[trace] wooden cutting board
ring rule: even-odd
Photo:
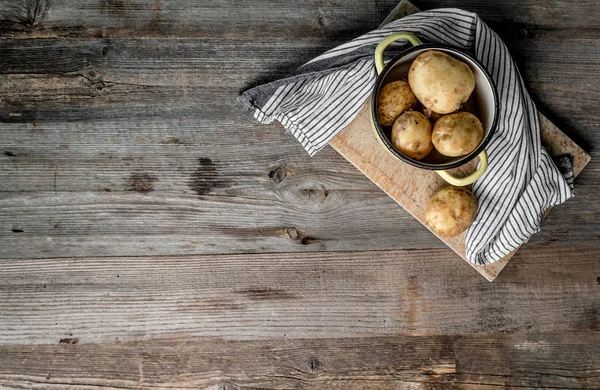
[[[400,161],[382,147],[375,137],[370,120],[370,98],[351,124],[341,132],[329,144],[425,226],[425,211],[429,201],[433,194],[448,184],[434,172],[416,168]],[[569,154],[573,157],[574,174],[576,177],[590,160],[590,156],[586,153],[543,115],[539,114],[540,118],[542,143],[552,155]],[[492,264],[485,266],[474,265],[467,260],[465,252],[465,233],[453,238],[439,238],[444,242],[488,280],[493,281],[517,250],[502,259]],[[403,0],[394,10],[384,23],[419,11],[409,1]],[[463,175],[475,171],[477,160],[451,171],[456,174]]]

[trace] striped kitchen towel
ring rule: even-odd
[[[417,35],[422,41],[448,44],[472,52],[490,73],[497,87],[500,98],[500,115],[496,131],[487,148],[490,163],[487,173],[473,185],[473,191],[478,200],[479,208],[475,221],[467,232],[467,256],[471,262],[482,265],[489,264],[502,258],[521,245],[540,229],[541,221],[546,210],[567,200],[572,196],[572,167],[569,159],[561,159],[561,171],[555,165],[547,152],[541,145],[537,109],[528,94],[518,71],[504,43],[476,14],[457,9],[438,9],[411,15],[395,21],[335,48],[308,62],[286,78],[262,85],[244,92],[238,99],[252,111],[256,119],[265,124],[277,119],[296,137],[312,156],[323,147],[352,121],[369,96],[376,78],[373,57],[375,46],[392,32],[406,31]],[[399,42],[390,46],[386,54],[388,59],[409,46],[406,42]]]

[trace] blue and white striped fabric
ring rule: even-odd
[[[572,167],[562,174],[540,143],[540,127],[536,108],[527,92],[517,69],[506,47],[497,35],[475,14],[457,9],[437,9],[416,14],[397,20],[331,50],[307,63],[287,78],[254,88],[243,93],[239,100],[252,110],[256,119],[266,124],[278,119],[296,137],[312,156],[323,147],[352,121],[370,94],[376,78],[373,57],[375,46],[390,33],[402,31],[412,32],[425,42],[442,43],[470,51],[490,73],[497,87],[500,98],[500,115],[497,129],[487,148],[490,163],[487,173],[473,185],[473,191],[478,200],[479,208],[475,221],[467,232],[467,256],[471,262],[482,265],[489,264],[502,258],[520,246],[539,230],[545,210],[572,197]],[[406,48],[406,43],[399,42],[388,49],[391,54]],[[568,183],[564,176],[571,176]]]

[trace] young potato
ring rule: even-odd
[[[407,82],[401,80],[392,82],[383,86],[379,93],[377,103],[377,111],[379,122],[382,126],[392,126],[395,120],[405,111],[414,107],[417,103],[417,99],[410,88]]]
[[[465,188],[461,187],[445,187],[434,195],[430,201],[426,211],[426,223],[431,229],[435,233],[440,236],[447,237],[454,237],[465,231],[473,223],[477,210],[477,201],[473,194]]]
[[[413,92],[428,112],[434,112],[442,114],[447,114],[458,110],[462,103],[466,102],[473,91],[475,86],[475,79],[472,71],[467,64],[439,51],[429,50],[419,55],[413,62],[409,70],[408,78],[409,84]]]
[[[472,114],[467,112],[460,112],[443,116],[439,119],[435,123],[432,135],[432,141],[435,147],[441,154],[454,157],[461,156],[468,154],[475,150],[483,139],[484,133],[483,127],[479,119]]]
[[[432,127],[430,121],[422,113],[415,111],[407,111],[400,116],[394,123],[391,134],[391,141],[395,148],[403,154],[411,158],[419,160],[423,158],[429,154],[433,148],[431,140],[431,135]]]

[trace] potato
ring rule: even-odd
[[[468,154],[475,150],[482,141],[484,134],[483,126],[477,117],[470,113],[466,112],[460,112],[443,116],[439,119],[435,123],[432,135],[432,141],[435,147],[442,155],[455,157]]]
[[[440,236],[447,237],[454,237],[465,231],[474,221],[477,210],[477,201],[473,194],[465,188],[459,187],[445,187],[434,195],[430,201],[426,211],[426,223],[431,229],[435,233]]]
[[[413,62],[409,70],[408,77],[409,84],[413,92],[428,112],[434,112],[442,114],[447,114],[458,110],[462,103],[466,102],[473,91],[475,86],[475,79],[472,71],[467,64],[439,51],[429,50],[419,55]]]
[[[416,105],[417,100],[407,82],[399,80],[387,84],[380,90],[377,101],[377,111],[379,122],[382,126],[392,126],[395,120],[405,111],[412,108]]]
[[[419,160],[423,158],[429,154],[433,148],[431,137],[432,127],[430,122],[422,113],[415,111],[407,111],[400,116],[394,123],[391,134],[391,141],[395,148],[403,154],[411,158]]]

